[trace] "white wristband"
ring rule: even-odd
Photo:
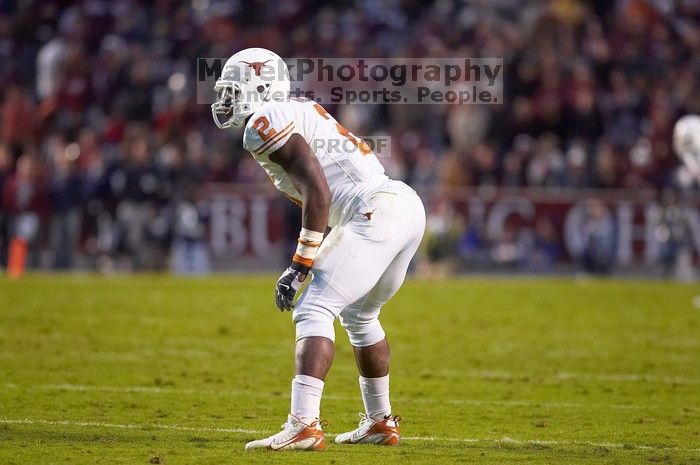
[[[294,258],[295,261],[310,267],[315,257],[323,239],[323,233],[302,228],[300,234]]]
[[[307,241],[319,243],[320,244],[322,242],[324,235],[322,232],[318,232],[301,227],[300,235],[300,239]]]

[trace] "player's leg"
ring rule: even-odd
[[[353,347],[356,362],[360,376],[367,378],[377,378],[385,376],[389,374],[390,348],[386,337],[380,341],[367,347]]]
[[[390,352],[389,345],[378,318],[382,307],[398,290],[403,282],[411,260],[421,241],[424,228],[425,218],[420,200],[410,196],[406,201],[408,207],[403,218],[408,220],[413,219],[415,230],[404,247],[389,265],[375,286],[368,294],[341,313],[340,318],[353,346],[357,365],[360,373],[359,381],[365,412],[357,429],[337,436],[336,443],[374,443],[392,445],[398,444],[399,438],[398,418],[392,416],[389,391],[389,372]],[[406,220],[408,228],[412,223]]]
[[[295,349],[295,375],[292,380],[290,414],[281,432],[266,438],[247,443],[244,449],[249,450],[260,448],[275,450],[321,450],[326,447],[320,420],[320,406],[324,385],[324,381],[334,356],[334,336],[333,323],[335,316],[320,305],[300,308],[299,301],[293,315],[303,323],[296,322],[297,338]],[[311,301],[316,301],[323,295],[323,288],[319,280],[310,284],[304,295],[311,296]]]
[[[390,360],[390,349],[386,336],[376,343],[364,345],[355,332],[353,347],[356,362],[361,379],[361,388],[367,413],[371,416],[381,418],[392,413],[388,399],[388,379]],[[414,251],[412,247],[397,256],[365,300],[361,308],[356,309],[356,314],[362,316],[366,320],[372,319],[379,326],[381,326],[378,317],[382,307],[399,289],[403,282]],[[372,398],[380,397],[380,392],[368,392],[364,389],[380,384],[382,388],[384,383],[375,383],[372,381],[386,378],[386,401],[373,402]],[[352,327],[349,318],[344,318],[348,329],[354,332],[357,326]],[[358,318],[356,316],[354,325],[357,325]]]
[[[337,435],[335,442],[344,444],[371,443],[393,445],[398,444],[400,436],[398,417],[392,416],[389,382],[390,348],[378,318],[381,308],[400,288],[415,250],[411,247],[398,255],[388,268],[375,287],[365,298],[341,313],[341,322],[349,334],[359,372],[359,384],[365,411],[361,416],[360,424],[357,429]]]
[[[410,263],[421,242],[425,224],[425,214],[420,199],[411,192],[403,195],[403,212],[402,217],[406,228],[414,227],[412,233],[405,237],[402,249],[393,259],[371,291],[360,300],[341,312],[340,319],[347,332],[354,350],[356,361],[360,375],[360,384],[367,416],[380,419],[391,414],[388,379],[390,355],[389,345],[378,317],[383,305],[396,294],[403,283]]]
[[[295,352],[296,366],[291,388],[291,405],[290,414],[281,432],[260,440],[252,441],[246,444],[245,449],[250,450],[260,448],[275,450],[321,450],[325,448],[325,439],[319,419],[320,411],[320,405],[324,384],[324,380],[333,360],[334,352],[334,341],[324,336],[308,336],[297,341]]]
[[[322,450],[325,446],[325,440],[319,419],[320,413],[320,404],[322,396],[325,378],[334,358],[334,341],[326,336],[307,336],[297,341],[295,351],[295,375],[292,381],[290,414],[281,432],[262,440],[249,442],[246,446],[246,450],[258,448],[265,448],[275,450]]]
[[[319,419],[320,413],[320,405],[325,379],[333,360],[335,350],[333,341],[323,336],[309,336],[297,341],[295,352],[295,375],[292,381],[291,398],[291,414],[305,423],[310,424]]]
[[[258,448],[263,448],[273,450],[321,450],[325,448],[325,439],[319,418],[320,414],[320,404],[323,391],[325,377],[332,363],[334,352],[334,343],[332,339],[322,336],[309,336],[298,340],[295,349],[295,375],[292,381],[290,414],[281,432],[260,440],[252,441],[246,444],[245,449],[250,450]]]

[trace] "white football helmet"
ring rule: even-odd
[[[673,135],[673,147],[677,155],[681,160],[690,174],[700,183],[700,116],[696,115],[685,115],[678,120],[675,125]]]
[[[272,100],[281,101],[287,99],[290,91],[290,80],[288,67],[281,57],[269,50],[261,48],[249,48],[238,52],[227,60],[222,70],[222,74],[215,84],[216,100],[211,106],[212,116],[218,128],[243,127],[247,118],[251,115],[266,102]]]

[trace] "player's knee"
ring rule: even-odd
[[[357,347],[365,347],[370,346],[379,342],[385,338],[385,333],[378,318],[366,319],[360,319],[344,317],[341,315],[340,321],[347,333],[352,346]]]
[[[321,312],[303,312],[295,312],[294,316],[294,320],[296,332],[296,341],[309,337],[320,336],[335,341],[334,320],[333,315],[327,315]]]

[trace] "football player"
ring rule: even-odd
[[[683,163],[686,171],[700,187],[700,115],[691,115],[682,116],[676,123],[674,127],[673,138],[673,146],[677,155]]]
[[[277,281],[275,292],[277,308],[291,311],[296,330],[296,373],[291,384],[291,411],[280,433],[246,444],[246,450],[261,448],[276,450],[321,450],[326,446],[319,416],[324,381],[334,356],[334,319],[339,318],[352,344],[359,373],[359,383],[365,411],[357,429],[337,435],[335,442],[345,444],[370,443],[392,445],[399,444],[399,418],[392,414],[389,395],[389,346],[378,317],[382,307],[397,291],[403,282],[409,264],[421,241],[425,226],[424,207],[416,192],[405,184],[388,178],[383,167],[369,146],[342,126],[319,104],[312,100],[290,98],[290,84],[287,66],[279,56],[267,49],[251,48],[238,52],[227,60],[215,85],[217,98],[211,109],[218,128],[244,128],[243,145],[267,173],[278,189],[302,208],[302,221],[297,247],[290,264]],[[311,281],[295,304],[296,293],[307,279]]]

